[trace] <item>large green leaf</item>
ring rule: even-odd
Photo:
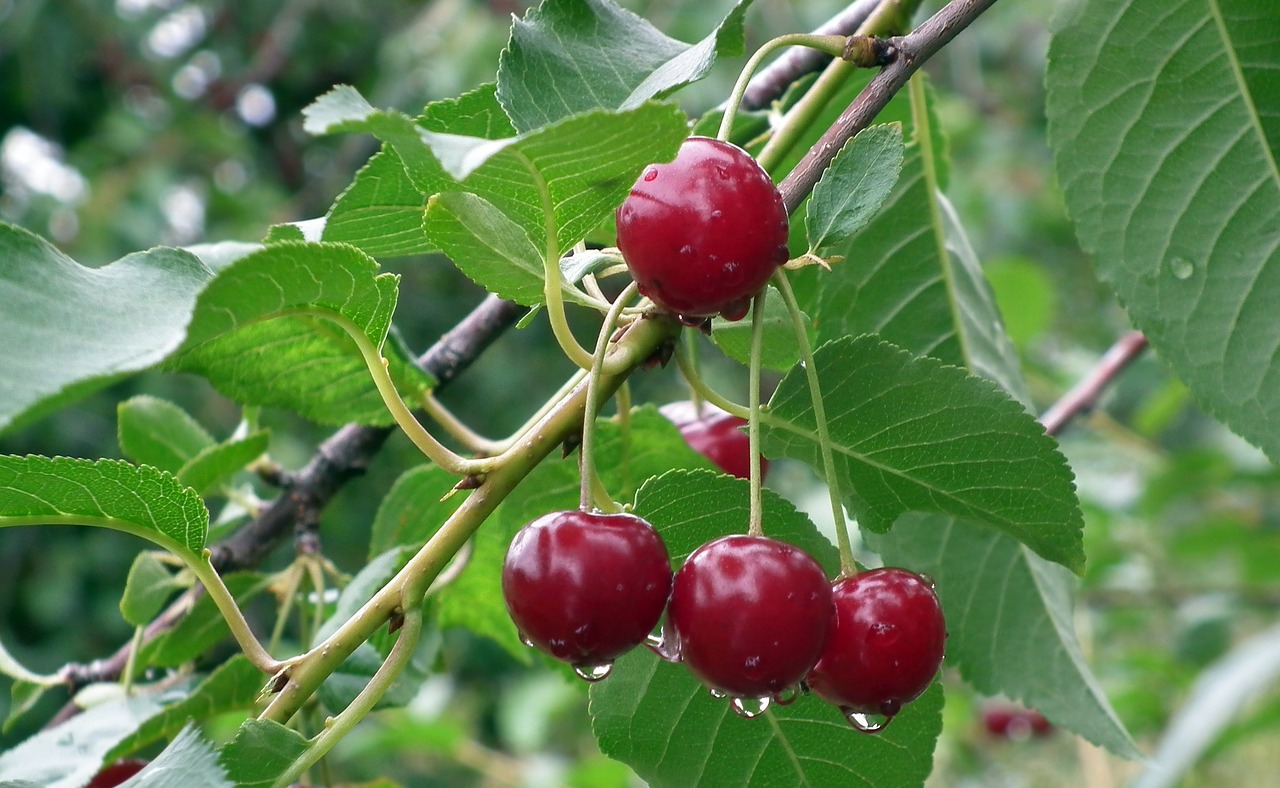
[[[150,465],[175,474],[189,461],[202,451],[214,445],[214,439],[199,423],[176,404],[147,395],[139,395],[121,403],[117,409],[117,431],[120,448],[126,457],[135,462]]]
[[[199,561],[208,533],[208,512],[199,496],[192,490],[180,484],[169,474],[147,466],[137,466],[114,460],[94,461],[66,458],[0,456],[0,526],[56,524],[105,526],[145,538],[191,561]]]
[[[862,527],[884,532],[900,515],[910,511],[938,512],[989,524],[1023,542],[1043,556],[1079,572],[1083,569],[1082,522],[1070,471],[1054,442],[1022,407],[989,382],[927,357],[918,358],[873,336],[829,342],[815,353],[814,366],[821,387],[838,477],[830,481],[838,486]],[[801,460],[823,472],[806,373],[797,367],[782,380],[763,418],[765,452]]]
[[[759,719],[745,720],[735,716],[726,700],[715,700],[684,666],[663,661],[645,649],[638,649],[619,659],[608,679],[590,687],[593,727],[603,753],[628,764],[652,786],[679,788],[691,785],[742,786],[857,786],[881,788],[921,786],[932,769],[932,753],[941,728],[942,691],[937,684],[907,707],[880,734],[868,735],[854,730],[834,707],[810,695],[787,706],[772,705]]]
[[[1209,412],[1280,460],[1280,330],[1274,298],[1280,287],[1280,16],[1272,0],[1085,0],[1063,12],[1052,41],[1047,81],[1050,140],[1067,205],[1084,249],[1095,257],[1100,276],[1112,286],[1135,324]]]
[[[850,236],[864,227],[878,213],[901,174],[904,155],[901,124],[885,124],[865,129],[845,144],[814,187],[805,216],[806,231],[811,253],[823,255],[837,245],[843,246]]]
[[[947,622],[946,658],[975,689],[990,695],[1005,695],[1038,709],[1055,723],[1128,758],[1141,756],[1091,672],[1077,641],[1073,620],[1074,578],[1063,568],[1041,558],[1005,534],[940,515],[913,514],[902,517],[887,535],[867,534],[868,543],[891,565],[904,566],[933,576]]]
[[[663,95],[704,76],[719,56],[738,56],[745,45],[743,18],[751,0],[740,0],[711,35],[692,45],[667,37],[644,19],[606,0],[546,0],[513,25],[510,43],[500,57],[498,79],[498,97],[519,131],[527,131],[587,110],[629,108]]]
[[[0,429],[56,408],[119,377],[145,369],[161,361],[180,344],[197,295],[213,274],[195,255],[177,249],[159,249],[133,254],[99,269],[81,266],[41,239],[24,230],[0,222],[0,370]]]
[[[348,245],[281,242],[241,258],[226,268],[201,292],[182,348],[169,364],[174,368],[200,373],[226,394],[246,404],[287,407],[321,423],[360,422],[387,425],[392,422],[353,339],[333,321],[341,320],[375,346],[383,346],[395,306],[398,277],[378,271],[377,262]],[[384,350],[391,362],[391,372],[402,394],[409,397],[427,390],[431,381],[402,355],[396,343],[385,343]]]

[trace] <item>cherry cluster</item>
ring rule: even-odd
[[[630,513],[610,514],[572,510],[549,513],[531,522],[515,536],[503,565],[502,586],[507,607],[525,643],[571,665],[582,678],[596,682],[607,676],[615,659],[646,641],[662,656],[682,663],[718,697],[727,697],[738,714],[753,718],[773,702],[790,703],[804,684],[823,699],[835,705],[859,728],[873,730],[895,714],[929,686],[941,664],[946,633],[941,608],[930,583],[919,575],[897,568],[874,569],[831,583],[818,563],[797,546],[762,536],[732,535],[715,539],[694,550],[673,575],[665,543],[648,522]],[[666,611],[662,639],[651,637]]]

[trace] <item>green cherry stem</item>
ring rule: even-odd
[[[595,424],[601,404],[599,400],[600,380],[610,342],[623,309],[635,296],[638,290],[637,284],[633,282],[624,289],[615,300],[605,318],[599,334],[591,364],[586,393],[586,404],[582,430],[582,441],[580,449],[581,479],[580,504],[583,511],[589,511],[593,508],[593,500],[601,497],[612,502],[597,477],[594,454],[595,446]],[[598,492],[594,488],[596,483],[602,488]]]
[[[273,784],[273,788],[282,788],[292,784],[300,775],[326,755],[330,749],[372,710],[402,671],[414,652],[423,627],[423,615],[419,606],[404,612],[404,621],[397,640],[386,659],[366,685],[348,707],[336,716],[326,720],[325,729],[314,738],[309,746]]]
[[[717,138],[726,142],[731,134],[734,120],[750,80],[763,60],[778,49],[791,46],[803,46],[815,49],[837,58],[842,55],[847,39],[842,35],[786,34],[773,39],[762,45],[751,57],[742,70],[727,102]]]
[[[205,549],[199,560],[192,560],[187,563],[188,567],[200,582],[226,622],[233,637],[251,663],[261,671],[269,675],[276,675],[287,664],[272,657],[257,639],[231,593],[214,567],[211,562],[212,551]]]
[[[708,402],[731,414],[744,419],[749,419],[750,409],[728,399],[714,390],[701,378],[693,361],[680,343],[677,347],[675,356],[678,368],[689,385],[696,395]]]
[[[753,299],[749,369],[749,417],[748,424],[750,471],[749,475],[750,489],[750,506],[748,534],[752,536],[763,536],[762,473],[760,454],[761,360],[765,290]]]
[[[853,554],[848,529],[840,496],[838,479],[823,397],[812,350],[797,301],[785,271],[779,268],[772,279],[782,295],[791,319],[798,349],[808,382],[824,475],[826,479],[843,576],[859,571]]]

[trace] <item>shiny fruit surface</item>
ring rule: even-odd
[[[502,569],[502,590],[511,617],[527,642],[559,660],[587,670],[606,665],[644,640],[660,620],[670,592],[672,576],[667,550],[659,534],[644,520],[631,514],[610,514],[572,510],[549,513],[531,522],[517,533],[508,550]]]
[[[744,429],[747,424],[746,420],[728,413],[705,401],[699,411],[691,401],[679,401],[665,404],[659,409],[661,414],[676,426],[689,446],[710,460],[724,472],[739,478],[749,478],[750,472],[749,438]],[[762,477],[767,473],[768,460],[761,456],[761,467]]]
[[[692,553],[676,574],[668,610],[668,624],[673,628],[682,660],[691,672],[712,689],[742,697],[764,697],[786,692],[804,677],[820,655],[832,617],[831,586],[819,563],[798,547],[765,537],[734,535],[707,542]]]
[[[686,318],[722,314],[729,320],[746,316],[748,300],[762,290],[776,269],[788,259],[788,217],[780,195],[770,177],[747,152],[730,143],[703,137],[687,138],[672,162],[648,166],[617,211],[618,245],[641,292],[661,308]]]

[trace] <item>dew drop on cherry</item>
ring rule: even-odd
[[[730,706],[734,713],[744,719],[753,719],[763,714],[769,707],[771,703],[771,698],[767,696],[757,697],[746,697],[734,696],[730,701]]]
[[[707,690],[710,697],[716,700],[723,700],[728,697],[728,694],[720,690],[713,687],[708,687]]]
[[[536,648],[535,644],[530,637],[522,631],[518,631],[518,637],[521,643],[525,646],[531,648]]]
[[[787,706],[794,702],[801,694],[798,684],[786,688],[772,695],[772,702],[782,706]]]
[[[681,663],[679,641],[674,632],[664,627],[658,635],[650,634],[646,639],[644,643],[650,650],[665,661],[673,663]]]
[[[650,167],[645,172],[642,179],[646,182],[653,182],[658,176],[658,171],[656,167]]]
[[[843,715],[852,727],[862,733],[875,734],[885,729],[892,720],[891,716],[876,714],[869,714],[842,708]]]
[[[601,681],[609,676],[613,667],[613,663],[603,663],[595,665],[577,665],[573,666],[574,672],[585,681],[593,683]]]

